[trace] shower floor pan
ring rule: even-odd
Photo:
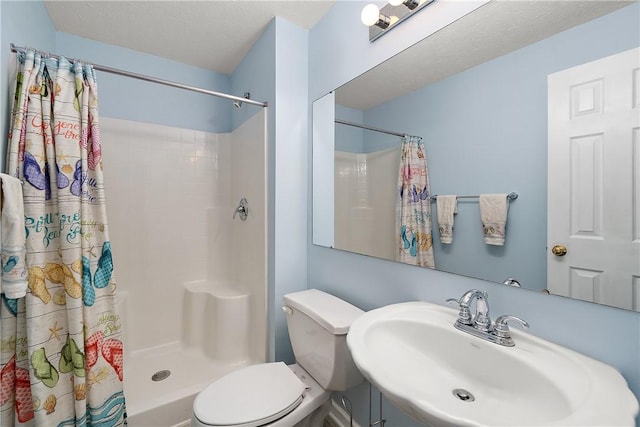
[[[192,405],[196,395],[210,383],[229,372],[249,364],[246,360],[235,363],[217,361],[208,357],[199,349],[186,347],[180,341],[160,346],[133,352],[125,359],[124,391],[127,402],[128,423],[129,427],[176,427],[189,426],[192,413]],[[170,371],[169,375],[164,371]]]

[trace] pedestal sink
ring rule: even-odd
[[[366,378],[397,406],[417,421],[432,426],[634,426],[638,408],[638,401],[621,375],[608,365],[521,331],[511,331],[516,346],[504,347],[467,334],[454,328],[458,311],[421,301],[391,305],[368,312],[353,323],[347,337],[347,342],[356,364]]]

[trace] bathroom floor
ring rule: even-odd
[[[180,425],[191,418],[193,400],[197,394],[210,383],[231,371],[248,364],[247,362],[231,364],[211,359],[196,349],[185,347],[179,342],[133,352],[125,360],[125,392],[130,425],[138,427],[163,425],[168,426]],[[166,375],[160,372],[170,370],[169,376],[156,382],[151,378],[155,375],[161,378]]]

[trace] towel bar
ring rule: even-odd
[[[514,200],[518,198],[518,193],[514,192],[511,192],[507,194],[507,198],[510,200]],[[458,194],[457,199],[464,198],[477,198],[480,196],[478,195],[459,195]],[[430,197],[431,201],[435,201],[439,195],[435,194],[437,195],[433,195]]]

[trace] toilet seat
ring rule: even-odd
[[[303,401],[305,386],[295,374],[282,362],[253,365],[231,372],[208,386],[197,396],[194,405],[194,415],[203,425],[212,426],[258,427],[276,420],[286,415],[297,407]]]

